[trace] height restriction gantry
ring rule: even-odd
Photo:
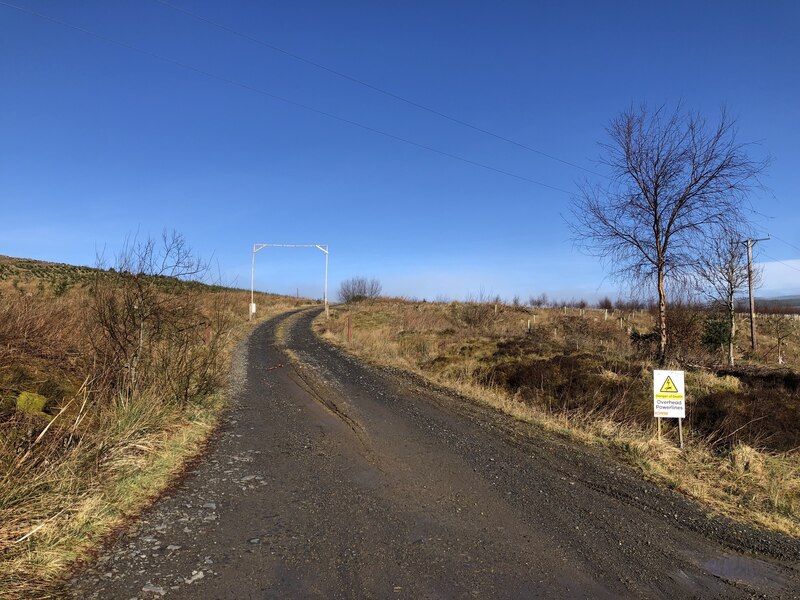
[[[294,248],[315,248],[321,251],[325,254],[325,268],[324,291],[324,305],[326,316],[329,316],[328,289],[329,246],[326,244],[283,244],[261,243],[254,243],[252,252],[251,269],[251,300],[249,310],[249,318],[252,319],[255,314],[254,291],[254,275],[255,257],[256,253],[265,248],[273,247]]]

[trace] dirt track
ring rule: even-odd
[[[656,488],[593,450],[580,447],[402,376],[362,365],[315,337],[309,326],[317,310],[270,320],[255,331],[246,346],[246,380],[212,449],[182,483],[103,553],[97,564],[77,575],[66,593],[88,598],[262,598],[295,597],[344,598],[677,598],[800,597],[800,541],[747,528],[719,518],[709,518],[699,506],[674,493]]]

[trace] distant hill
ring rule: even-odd
[[[20,285],[31,284],[49,284],[63,291],[76,284],[85,284],[92,280],[98,270],[87,266],[79,266],[0,255],[0,282],[5,282],[20,290]]]
[[[12,288],[18,292],[41,293],[48,289],[58,297],[74,287],[85,288],[98,277],[107,277],[115,274],[114,268],[102,269],[85,266],[81,266],[0,255],[0,292]],[[176,284],[198,286],[206,290],[238,290],[242,288],[231,288],[196,280],[189,280],[159,275],[151,275],[147,277],[168,291]],[[267,294],[271,296],[281,296],[277,294]]]
[[[787,295],[785,296],[762,297],[756,296],[755,303],[757,312],[781,312],[793,314],[800,313],[800,295]],[[749,311],[749,300],[747,296],[743,296],[736,299],[736,311],[744,313]]]
[[[13,257],[4,255],[0,255],[0,274],[31,272],[58,271],[75,271],[88,273],[96,270],[95,268],[84,266],[79,266],[62,263],[50,262],[26,258]]]
[[[770,308],[786,307],[796,309],[800,309],[800,295],[794,295],[790,296],[785,296],[769,298],[756,298],[756,305],[762,307],[772,307]]]

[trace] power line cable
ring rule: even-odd
[[[205,23],[264,47],[359,85],[386,96],[460,125],[471,129],[539,155],[594,175],[609,179],[606,175],[599,173],[512,139],[407,98],[328,66],[302,56],[203,16],[163,0],[153,0],[153,1]]]
[[[796,250],[800,251],[800,247],[797,246],[773,234],[771,234],[772,237],[788,246],[792,247]]]
[[[107,43],[119,46],[161,61],[166,62],[227,84],[254,92],[284,103],[373,133],[465,163],[569,195],[574,193],[562,188],[541,182],[534,179],[495,167],[420,143],[308,105],[275,94],[261,88],[219,75],[188,64],[94,32],[90,30],[60,20],[40,12],[5,2],[0,0],[0,5],[40,18],[67,28],[75,30]]]
[[[758,211],[749,207],[745,207],[745,209],[749,212],[771,220],[775,218],[774,216],[771,216]]]
[[[789,268],[797,271],[800,272],[800,268],[798,268],[794,266],[780,260],[774,258],[767,254],[763,252],[761,252],[762,256],[763,256],[770,259],[771,261],[779,263]]]
[[[760,228],[756,228],[756,230],[788,246],[796,250],[800,251],[800,247],[797,246],[767,231]],[[772,219],[773,217],[767,217]],[[757,213],[760,214],[762,213]]]

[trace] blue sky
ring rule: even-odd
[[[228,282],[248,287],[252,243],[328,243],[331,249],[331,288],[352,275],[378,276],[387,293],[428,298],[487,294],[591,298],[618,293],[603,264],[574,250],[565,221],[570,195],[457,160],[268,97],[255,88],[436,149],[571,192],[587,173],[440,118],[188,16],[155,0],[65,2],[13,0],[19,6],[140,50],[128,48],[0,4],[0,254],[92,265],[100,248],[111,254],[130,233],[158,235],[164,228],[179,230]],[[740,140],[758,142],[753,157],[773,156],[763,190],[752,196],[757,229],[778,237],[758,245],[757,259],[766,265],[764,294],[800,293],[800,137],[799,4],[795,2],[558,2],[225,2],[170,0],[173,4],[252,37],[585,168],[603,171],[596,162],[607,122],[632,103],[682,103],[713,118],[723,104],[738,118]],[[318,251],[268,249],[257,254],[256,288],[320,297],[324,259]]]

